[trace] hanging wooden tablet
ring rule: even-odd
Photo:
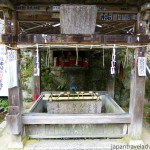
[[[138,57],[138,75],[141,76],[146,76],[146,58],[144,57]]]

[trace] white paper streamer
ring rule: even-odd
[[[16,86],[18,86],[18,82],[17,67],[18,66],[17,59],[17,54],[16,50],[9,50],[7,51],[8,57],[7,71],[8,75],[7,74],[8,78],[8,88],[18,87]]]
[[[110,69],[112,75],[115,74],[115,67],[116,57],[116,53],[115,55],[116,51],[115,46],[114,44],[112,55],[111,67],[111,71]]]
[[[34,57],[34,76],[39,76],[40,75],[39,64],[39,50],[38,45],[37,43],[36,54]]]

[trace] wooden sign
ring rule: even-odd
[[[8,80],[8,88],[10,88],[17,87],[18,85],[18,70],[17,65],[18,67],[17,56],[17,51],[15,50],[7,50],[8,59],[7,66]]]
[[[130,13],[128,12],[133,13],[137,13],[138,11],[137,7],[126,7],[114,6],[106,5],[108,6],[104,5],[106,6],[102,5],[98,5],[97,7],[97,11],[100,12],[121,12]]]
[[[141,76],[146,76],[146,58],[144,57],[138,57],[138,75]]]
[[[52,18],[50,13],[42,12],[19,12],[18,15],[18,21],[46,21],[47,19],[47,21],[51,19]]]
[[[117,13],[111,13],[105,12],[107,13],[102,13],[98,14],[98,15],[97,19],[103,21],[124,21],[137,20],[137,14],[131,14]]]
[[[0,19],[0,34],[4,34],[5,33],[5,29],[4,20],[2,19]]]
[[[19,11],[37,11],[52,12],[59,12],[60,10],[60,6],[58,5],[17,5],[16,10]]]
[[[125,35],[104,35],[104,40],[106,43],[115,42],[127,42],[127,36]]]

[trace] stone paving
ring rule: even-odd
[[[3,121],[0,125],[0,133],[5,129],[6,125],[6,121]]]
[[[24,150],[111,150],[113,146],[118,145],[128,145],[122,140],[112,140],[108,139],[104,140],[100,139],[95,139],[79,140],[75,139],[77,140],[49,140],[33,141],[35,142],[31,144],[31,141],[27,142],[26,146],[25,146]]]
[[[34,140],[30,139],[26,144],[25,143],[24,150],[113,150],[113,147],[117,145],[127,145],[127,139],[104,139],[97,139],[91,140],[93,139],[79,140],[53,140]],[[1,124],[0,125],[0,150],[8,150],[7,148],[10,138],[9,134],[7,132],[6,125],[6,121],[5,121]],[[144,145],[148,145],[147,144],[150,146],[150,130],[143,128],[143,134],[142,139],[144,143]],[[148,149],[150,150],[150,148]]]

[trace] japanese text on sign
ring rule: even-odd
[[[8,96],[8,90],[7,83],[7,79],[6,64],[6,46],[4,45],[0,45],[0,96]]]
[[[138,75],[141,76],[146,76],[146,58],[144,57],[138,57]]]

